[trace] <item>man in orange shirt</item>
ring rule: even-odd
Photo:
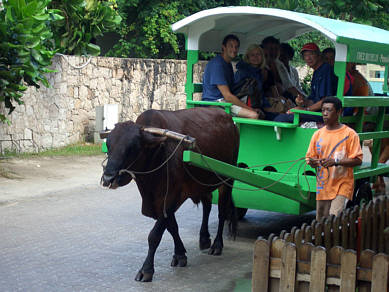
[[[351,128],[339,122],[339,118],[342,112],[342,105],[340,100],[335,97],[326,97],[323,101],[321,106],[325,126],[313,134],[306,156],[307,163],[312,167],[316,168],[317,174],[317,187],[316,198],[317,202],[316,211],[316,220],[332,214],[336,216],[343,210],[348,200],[352,199],[354,186],[353,167],[361,165],[363,156],[358,134]]]

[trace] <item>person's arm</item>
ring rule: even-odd
[[[291,87],[287,89],[288,92],[292,94],[292,95],[296,97],[300,95],[301,96],[304,98],[306,98],[306,96],[303,92],[299,90],[295,87]]]
[[[360,140],[359,137],[354,131],[350,131],[349,137],[350,138],[346,140],[346,152],[348,157],[345,157],[336,162],[334,158],[329,158],[322,161],[322,165],[325,167],[335,166],[354,167],[362,164],[363,154],[360,144]]]
[[[309,105],[308,105],[310,101],[308,99],[307,101],[307,105],[305,109],[305,110],[310,111],[319,111],[321,110],[322,102],[323,98],[321,100],[313,104]]]
[[[362,164],[362,160],[358,157],[354,157],[356,158],[343,158],[336,162],[334,158],[328,158],[321,161],[321,165],[324,167],[340,166],[349,167],[354,167]]]
[[[251,110],[253,110],[252,108],[248,106],[237,98],[236,96],[232,94],[228,86],[226,85],[217,85],[217,87],[220,91],[226,101],[238,106]]]

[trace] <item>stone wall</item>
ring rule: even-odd
[[[16,106],[15,111],[8,117],[12,125],[0,124],[0,154],[7,150],[14,151],[34,151],[63,146],[81,141],[87,141],[92,139],[95,127],[96,106],[107,104],[119,104],[119,121],[134,120],[142,112],[148,109],[162,109],[175,110],[185,108],[186,61],[172,60],[128,59],[98,57],[94,57],[90,59],[88,64],[81,69],[75,68],[88,62],[87,57],[69,56],[56,56],[53,60],[53,68],[57,72],[47,75],[52,88],[47,88],[43,86],[39,89],[32,87],[28,88],[23,97],[24,104]],[[195,80],[199,81],[205,63],[201,63],[195,70]]]

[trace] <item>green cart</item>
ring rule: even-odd
[[[187,62],[187,80],[186,85],[187,107],[222,105],[228,113],[232,104],[226,103],[216,103],[194,100],[194,94],[202,91],[202,85],[193,82],[193,68],[199,59],[199,51],[216,52],[220,50],[223,37],[230,33],[236,34],[241,40],[240,53],[244,52],[250,43],[260,43],[264,37],[271,35],[285,42],[310,31],[318,31],[334,43],[336,51],[335,74],[339,77],[337,97],[341,99],[344,107],[352,107],[359,108],[357,115],[343,118],[342,122],[353,123],[362,141],[373,138],[373,150],[371,163],[366,163],[354,170],[356,180],[367,178],[373,179],[378,175],[389,174],[389,165],[378,163],[381,139],[389,136],[389,131],[383,130],[384,120],[389,120],[389,115],[385,115],[385,109],[389,104],[389,96],[344,97],[343,92],[346,66],[346,62],[369,63],[386,66],[383,92],[388,92],[389,32],[375,27],[325,18],[296,12],[265,8],[251,7],[222,7],[202,11],[186,18],[172,25],[173,31],[184,34],[186,38]],[[284,123],[262,120],[253,120],[234,117],[234,120],[240,131],[240,150],[238,160],[239,168],[204,157],[193,151],[185,151],[183,159],[187,162],[235,179],[233,194],[236,206],[244,213],[247,209],[259,209],[291,214],[300,214],[314,209],[316,183],[315,170],[300,163],[276,164],[282,161],[294,161],[304,156],[312,135],[316,129],[299,127],[299,115],[303,113],[312,113],[294,109],[294,123]],[[373,122],[376,129],[372,132],[363,132],[364,122]],[[378,107],[378,113],[374,115],[365,115],[364,107]]]

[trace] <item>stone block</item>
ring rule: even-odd
[[[88,96],[88,88],[86,86],[82,85],[81,85],[79,89],[79,98],[82,99],[86,99]]]
[[[41,137],[40,142],[41,140],[41,146],[44,148],[52,148],[53,144],[53,137],[51,133],[44,133]]]
[[[67,83],[61,83],[59,89],[59,93],[62,95],[66,95],[67,93]]]
[[[98,83],[96,78],[92,78],[94,79],[90,79],[90,81],[89,85],[90,89],[96,89],[97,87],[97,85]]]
[[[114,78],[115,77],[117,79],[122,79],[124,75],[124,73],[123,69],[119,68],[117,69],[116,69]]]
[[[55,104],[51,104],[49,107],[49,118],[52,119],[58,118],[59,114],[59,107]]]
[[[24,139],[32,139],[33,137],[33,131],[31,129],[25,128],[24,131]]]

